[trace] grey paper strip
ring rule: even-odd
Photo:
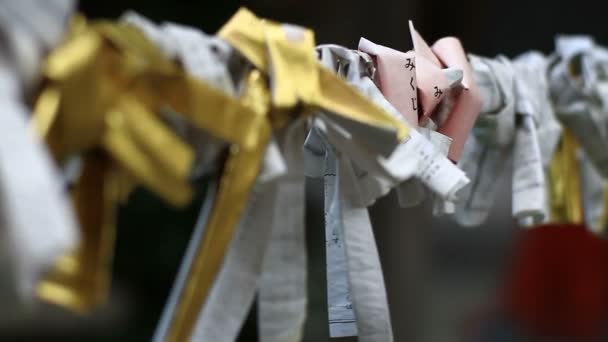
[[[512,213],[522,226],[534,226],[549,220],[549,210],[544,167],[548,167],[561,133],[561,128],[555,118],[549,96],[549,89],[546,76],[547,70],[547,62],[545,57],[537,52],[529,52],[516,58],[513,63],[515,74],[516,113],[519,120],[516,129],[513,154],[512,202]]]
[[[350,297],[350,288],[347,268],[346,253],[343,238],[343,229],[338,177],[339,171],[335,153],[318,128],[314,125],[310,130],[305,142],[304,147],[307,177],[324,177],[324,191],[326,250],[326,271],[329,330],[330,337],[334,338],[338,337],[357,336],[356,320]]]
[[[477,226],[485,222],[493,205],[496,194],[496,180],[503,176],[511,152],[511,148],[492,147],[482,143],[474,136],[470,136],[465,145],[461,159],[458,165],[473,181],[470,185],[459,192],[459,200],[454,216],[457,222],[464,226]]]
[[[347,260],[351,294],[357,322],[359,341],[364,342],[389,342],[393,340],[393,335],[383,274],[367,208],[358,206],[352,199],[357,196],[350,191],[357,190],[352,185],[356,180],[350,161],[339,158],[340,184],[344,241]]]
[[[303,145],[306,132],[302,123],[293,125],[286,130],[282,140],[283,152],[287,165],[287,174],[278,181],[277,205],[274,211],[271,237],[267,252],[264,258],[263,271],[260,281],[258,314],[259,322],[259,341],[271,342],[297,341],[301,340],[306,313],[307,303],[307,287],[306,254],[304,223],[305,183],[303,165]]]
[[[513,156],[512,201],[512,209],[513,215],[519,222],[523,226],[534,226],[539,224],[548,219],[549,214],[548,209],[548,200],[546,192],[545,175],[543,168],[538,138],[536,131],[536,125],[530,115],[523,115],[521,124],[516,131]]]
[[[327,265],[327,285],[328,307],[330,337],[357,336],[357,325],[350,294],[350,288],[345,244],[344,239],[344,231],[340,185],[340,175],[339,166],[335,155],[331,150],[329,146],[326,155],[324,182],[325,202],[326,261]]]

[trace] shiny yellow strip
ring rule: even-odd
[[[271,86],[273,106],[280,108],[293,108],[301,101],[308,104],[314,104],[319,97],[319,69],[315,53],[315,41],[313,32],[293,25],[266,25],[265,36],[267,40],[267,55],[272,64]]]
[[[102,47],[103,41],[99,35],[92,31],[86,31],[86,32],[73,38],[53,51],[46,60],[43,66],[43,72],[46,77],[53,80],[62,80],[67,78],[76,70],[80,69],[94,61],[99,51]]]
[[[64,79],[53,80],[52,86],[58,89],[61,93],[61,101],[59,110],[47,137],[51,141],[56,142],[57,156],[60,161],[67,156],[87,150],[97,145],[102,137],[105,126],[105,114],[127,90],[116,80],[123,75],[117,68],[111,71],[106,68],[106,64],[120,64],[120,55],[115,51],[108,49],[101,49],[93,60],[86,63],[82,63],[72,69]],[[36,113],[34,120],[39,120],[38,116],[42,113]],[[113,72],[112,77],[106,76]]]
[[[254,149],[247,150],[235,145],[231,146],[219,185],[219,191],[205,231],[205,235],[196,255],[185,286],[181,294],[168,335],[168,341],[180,342],[189,340],[199,313],[204,304],[222,264],[227,249],[233,238],[235,228],[239,221],[259,172],[265,151],[271,135],[270,122],[266,120],[267,125],[260,131],[259,140]],[[268,94],[260,74],[255,71],[248,78],[248,88],[244,96],[243,101],[254,108],[256,115],[266,118],[269,106]]]
[[[94,153],[85,159],[83,173],[75,189],[73,197],[81,229],[81,244],[77,250],[59,259],[54,268],[44,280],[39,283],[37,290],[39,298],[54,304],[63,306],[82,313],[90,311],[94,306],[105,301],[109,290],[109,283],[115,233],[115,205],[117,197],[117,185],[112,175],[114,171],[109,164],[107,157],[100,153]]]
[[[194,153],[190,145],[184,142],[153,113],[134,98],[130,96],[126,96],[117,106],[118,110],[123,113],[124,122],[135,142],[141,146],[142,150],[146,151],[152,159],[153,157],[162,169],[177,179],[188,179],[194,159]]]
[[[233,145],[220,182],[219,194],[207,225],[204,238],[197,255],[187,282],[183,290],[181,299],[168,335],[168,341],[185,341],[189,340],[199,313],[204,304],[223,261],[226,250],[233,237],[234,230],[239,220],[258,172],[265,149],[265,145],[260,145],[256,150],[244,151]]]
[[[187,180],[187,176],[193,159],[193,151],[167,128],[162,125],[157,119],[142,106],[131,100],[115,110],[110,111],[106,116],[108,127],[103,138],[103,145],[116,160],[138,179],[151,189],[159,194],[173,205],[180,206],[186,205],[192,197],[192,190]],[[147,129],[147,135],[142,135],[139,129]],[[170,165],[174,162],[172,171]],[[140,128],[133,127],[140,124]],[[162,146],[163,143],[168,145]]]
[[[33,128],[39,137],[46,137],[56,119],[59,110],[61,94],[59,90],[55,87],[50,86],[42,91],[37,100],[34,106],[34,118],[32,121]]]
[[[266,56],[267,52],[265,44],[265,24],[273,24],[273,22],[260,20],[252,12],[242,6],[233,16],[220,30],[217,35],[228,41],[232,45],[257,68],[267,73],[269,67],[268,60]]]
[[[577,155],[578,145],[576,139],[568,129],[564,128],[561,141],[549,166],[549,188],[551,215],[551,222],[579,224],[584,222],[580,178]]]
[[[266,124],[266,118],[255,115],[250,108],[246,106],[238,99],[226,94],[220,90],[192,78],[183,79],[163,77],[157,78],[152,75],[145,78],[145,82],[135,85],[137,96],[147,102],[152,102],[154,98],[163,100],[157,107],[168,106],[188,120],[192,124],[214,136],[246,148],[254,148],[259,140],[258,135]]]

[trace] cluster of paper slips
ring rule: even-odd
[[[0,53],[0,99],[3,110],[0,138],[0,233],[17,281],[15,285],[25,301],[41,299],[79,312],[89,312],[105,301],[109,287],[117,205],[128,202],[131,190],[142,185],[174,206],[187,206],[197,190],[195,180],[209,176],[204,203],[177,277],[154,336],[154,341],[235,341],[256,296],[260,341],[300,341],[306,315],[305,176],[324,179],[328,312],[331,337],[357,336],[361,342],[394,340],[381,266],[367,207],[394,189],[401,207],[417,206],[426,196],[432,196],[435,215],[448,214],[465,226],[481,225],[487,217],[495,196],[496,181],[512,169],[512,211],[521,226],[533,226],[549,222],[586,223],[595,233],[602,233],[607,223],[605,180],[608,175],[608,51],[584,36],[558,37],[553,55],[530,52],[511,60],[504,57],[488,58],[467,54],[457,38],[447,37],[429,46],[410,23],[412,51],[402,52],[361,39],[356,50],[334,45],[316,45],[312,30],[262,19],[241,8],[215,36],[173,23],[156,24],[130,11],[117,21],[89,21],[75,14],[72,0],[6,2],[0,9],[0,27],[4,48]]]

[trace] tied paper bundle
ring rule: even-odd
[[[44,7],[38,6],[37,1],[27,1],[4,2],[0,8],[0,30],[3,49],[0,53],[0,97],[3,111],[0,138],[0,239],[3,257],[13,267],[10,278],[15,278],[17,291],[23,300],[31,304],[37,284],[58,257],[70,250],[78,243],[78,229],[65,194],[61,178],[46,149],[28,123],[31,111],[25,103],[35,87],[39,77],[39,65],[46,52],[60,40],[73,7],[73,2],[69,0],[49,0]]]
[[[64,165],[75,158],[81,161],[82,169],[76,178],[73,196],[81,226],[82,241],[76,250],[58,261],[53,271],[38,287],[38,295],[45,300],[79,311],[87,311],[106,298],[109,280],[109,266],[112,254],[116,203],[125,200],[131,189],[138,184],[146,186],[173,205],[182,206],[188,203],[192,195],[190,176],[195,158],[193,147],[179,137],[163,118],[164,111],[177,114],[194,127],[227,142],[248,148],[258,148],[259,132],[270,131],[265,120],[252,108],[192,77],[169,59],[134,26],[100,22],[88,23],[78,17],[72,24],[70,33],[64,42],[50,54],[43,67],[46,85],[39,95],[35,109],[34,124],[39,133],[45,137],[57,162]],[[221,113],[221,120],[213,118]]]
[[[319,119],[342,132],[351,131],[361,136],[366,131],[376,131],[384,146],[394,146],[408,135],[408,128],[322,67],[315,59],[313,32],[298,27],[260,20],[243,8],[220,31],[219,36],[227,41],[249,61],[255,69],[248,74],[244,91],[239,99],[265,115],[274,132],[260,150],[233,149],[227,163],[235,162],[231,178],[224,172],[204,229],[202,240],[186,258],[178,280],[155,336],[155,340],[198,340],[231,341],[235,339],[257,291],[259,300],[260,338],[266,341],[298,340],[301,336],[306,308],[306,272],[303,222],[304,184],[301,150],[310,117],[320,109],[328,112]],[[245,189],[241,174],[253,170],[255,183]],[[246,202],[241,215],[234,207]]]
[[[595,44],[590,37],[580,36],[558,36],[556,40],[556,49],[549,72],[549,79],[551,87],[551,97],[555,104],[556,116],[564,126],[569,128],[575,156],[571,166],[563,165],[563,172],[578,176],[576,185],[566,175],[560,178],[555,192],[563,198],[560,204],[569,211],[579,210],[579,222],[584,222],[595,233],[604,234],[608,223],[607,191],[605,180],[608,176],[606,149],[608,141],[607,118],[608,91],[606,73],[608,69],[608,50]],[[578,195],[577,202],[568,201],[572,194]],[[584,213],[580,213],[582,204]]]
[[[504,171],[511,158],[513,164],[512,205],[513,215],[522,226],[533,226],[546,221],[550,218],[548,188],[546,176],[556,150],[561,150],[557,144],[562,129],[556,120],[549,95],[549,87],[545,74],[548,66],[546,58],[539,53],[532,52],[519,56],[513,62],[501,56],[493,60],[472,55],[470,58],[484,98],[482,113],[465,148],[464,154],[459,166],[473,178],[473,184],[463,192],[464,199],[456,210],[456,220],[465,225],[478,225],[486,219],[493,202],[496,187],[494,182]]]
[[[294,66],[301,66],[294,59],[291,64],[278,64],[279,60],[274,59],[272,67],[271,84],[276,80],[274,91],[282,91],[280,86],[291,79],[303,78],[295,89],[301,94],[303,103],[314,104],[323,111],[316,115],[312,127],[331,144],[326,158],[332,158],[332,150],[337,152],[340,165],[340,189],[343,208],[353,208],[335,219],[344,220],[346,249],[350,250],[349,261],[349,279],[353,280],[353,305],[361,323],[359,337],[363,340],[392,340],[392,334],[381,270],[366,207],[374,201],[381,192],[367,192],[355,185],[362,180],[354,174],[354,164],[361,171],[360,175],[369,174],[380,184],[391,187],[412,177],[419,177],[446,199],[454,199],[456,191],[466,184],[467,179],[456,167],[434,150],[433,145],[412,129],[408,139],[401,139],[395,150],[385,143],[390,141],[382,131],[369,125],[363,126],[337,113],[354,113],[354,108],[350,109],[330,103],[329,99],[336,101],[340,99],[334,89],[326,88],[316,95],[326,97],[317,99],[305,90],[304,76],[314,72],[301,72],[295,67],[298,77],[294,77]],[[368,77],[357,76],[357,70],[363,70],[353,58],[335,58],[334,53],[326,53],[321,46],[318,50],[323,64],[335,72],[339,66],[353,71],[350,83],[386,111],[398,126],[406,127],[406,122],[383,97]],[[264,306],[265,294],[264,283],[262,278],[259,314],[262,340],[275,340],[280,336],[298,336],[285,332],[294,331],[288,324],[288,310],[282,310],[280,304],[287,299]],[[241,50],[250,60],[255,61],[259,52],[254,51],[248,39],[254,39],[249,31],[231,35],[225,34],[228,29],[224,28],[220,33],[236,46],[244,46]],[[343,84],[321,67],[319,71],[321,84]],[[274,319],[283,323],[276,326],[274,332],[263,327]],[[292,40],[288,50],[283,50],[284,55],[293,54],[298,46]],[[300,60],[308,60],[313,54],[307,49],[302,49]],[[249,30],[257,24],[243,15],[241,21],[248,24]],[[347,87],[343,91],[348,90],[353,98],[350,104],[361,95]],[[287,65],[292,66],[290,78],[285,72]],[[274,316],[265,316],[266,310],[275,312]],[[237,26],[234,20],[225,27]],[[273,48],[269,46],[270,55],[273,59]],[[327,166],[317,169],[316,174],[324,170]],[[296,315],[292,321],[298,323]],[[319,65],[314,60],[311,65]],[[258,67],[264,64],[257,62]],[[302,326],[300,322],[295,327]]]

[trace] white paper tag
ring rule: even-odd
[[[456,192],[470,182],[463,172],[444,156],[435,149],[433,145],[415,130],[411,130],[409,139],[400,145],[393,154],[388,159],[381,162],[385,168],[398,178],[404,180],[409,178],[411,170],[407,168],[404,169],[404,165],[417,161],[415,175],[435,193],[445,199],[456,200]]]

